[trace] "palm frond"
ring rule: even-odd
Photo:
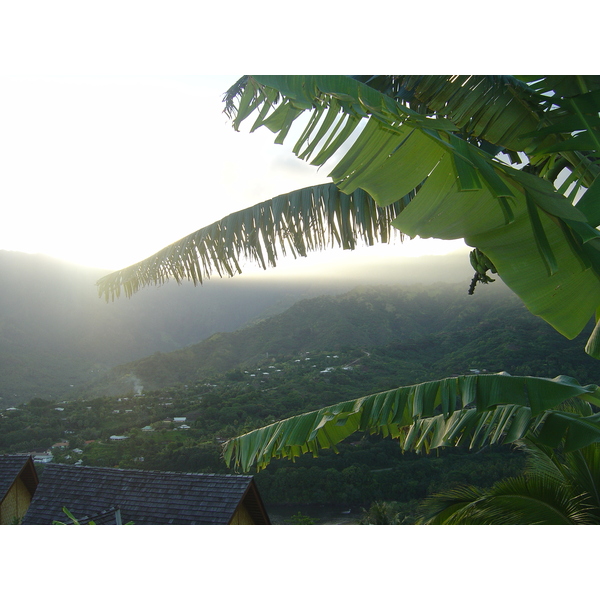
[[[550,479],[537,475],[509,478],[496,483],[493,487],[486,491],[475,488],[461,488],[437,494],[423,503],[423,516],[420,522],[424,524],[500,525],[557,525],[592,524],[597,522],[587,497],[575,495],[569,485],[559,485]]]
[[[462,486],[433,495],[425,500],[420,507],[420,524],[521,524],[596,524],[600,522],[600,495],[598,491],[598,475],[600,471],[600,444],[596,443],[579,450],[565,454],[559,450],[542,445],[533,437],[516,443],[527,455],[526,467],[523,476],[501,480],[487,490],[469,486]]]
[[[600,523],[600,444],[596,443],[592,443],[582,448],[567,454],[565,460],[567,467],[565,474],[569,479],[572,487],[588,497],[595,508],[595,514]]]
[[[524,452],[526,457],[526,468],[527,474],[547,479],[556,483],[556,485],[563,486],[569,483],[566,478],[564,466],[561,461],[562,459],[562,452],[558,449],[547,446],[540,443],[534,435],[526,439],[522,439],[515,443],[515,447]]]
[[[417,519],[417,524],[435,525],[448,524],[473,524],[469,522],[476,509],[478,501],[480,502],[485,493],[484,489],[475,486],[465,485],[460,485],[447,491],[433,494],[421,503],[418,510],[419,516]]]
[[[198,285],[215,274],[222,277],[241,273],[245,261],[256,263],[264,269],[276,266],[280,255],[305,256],[309,253],[329,247],[352,249],[360,242],[369,245],[389,242],[396,238],[401,240],[402,236],[391,224],[409,200],[401,200],[385,207],[378,206],[368,194],[359,190],[347,196],[331,184],[324,184],[290,192],[232,214],[187,236],[140,262],[98,280],[99,295],[109,299],[120,295],[122,288],[128,297],[143,286],[163,284],[171,278],[179,282],[188,278]]]
[[[480,447],[489,443],[512,442],[543,428],[554,407],[575,395],[597,403],[598,385],[582,386],[572,378],[562,376],[552,379],[529,377],[515,377],[503,373],[455,377],[398,388],[348,401],[285,419],[228,441],[223,449],[226,463],[247,472],[255,463],[258,470],[264,468],[272,459],[286,457],[292,459],[309,451],[316,457],[320,448],[335,448],[338,443],[356,431],[397,438],[404,450],[429,450],[437,447],[469,442],[472,447]],[[600,441],[600,427],[596,427],[596,439]]]

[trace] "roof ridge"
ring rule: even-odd
[[[57,463],[52,463],[45,466],[45,469],[58,467],[59,468],[69,468],[86,469],[116,471],[128,473],[153,474],[164,474],[184,476],[228,477],[239,478],[252,478],[252,475],[225,473],[182,472],[176,471],[136,469],[87,465],[73,465]]]

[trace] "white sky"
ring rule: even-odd
[[[142,259],[170,243],[228,214],[287,191],[327,181],[328,170],[317,170],[291,154],[291,143],[278,147],[269,131],[235,133],[223,111],[222,94],[242,75],[251,70],[266,72],[320,72],[314,68],[316,51],[324,72],[344,72],[339,58],[332,54],[333,66],[314,48],[306,48],[307,66],[294,69],[284,50],[290,44],[280,39],[268,52],[269,66],[251,60],[258,54],[264,58],[265,48],[243,39],[249,8],[237,6],[235,19],[215,18],[193,2],[169,3],[167,11],[159,3],[113,2],[109,0],[99,5],[78,2],[16,3],[0,8],[0,249],[47,254],[76,263],[115,270]],[[413,242],[379,250],[410,255],[448,252],[463,243],[425,244]],[[335,251],[328,256],[348,262],[358,253]],[[213,19],[223,28],[220,34],[209,30]],[[318,39],[318,33],[304,31],[303,40]],[[356,62],[356,72],[369,71]],[[320,4],[323,18],[328,9]],[[308,14],[297,18],[310,21]]]
[[[287,191],[327,181],[327,169],[319,171],[292,155],[290,148],[293,138],[283,147],[273,144],[274,138],[270,131],[235,132],[223,111],[222,95],[243,73],[220,76],[16,76],[3,77],[0,91],[3,107],[0,117],[0,162],[4,170],[0,181],[3,215],[0,225],[0,248],[46,254],[89,266],[117,269],[147,257],[177,239],[228,214]],[[463,244],[411,244],[393,251],[411,254],[446,251]]]

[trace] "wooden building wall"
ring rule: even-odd
[[[7,525],[14,524],[16,520],[20,520],[26,512],[30,504],[32,495],[19,476],[11,487],[0,505],[0,525]]]
[[[229,524],[232,525],[254,525],[255,523],[248,511],[243,504],[240,504],[237,509],[232,518]]]

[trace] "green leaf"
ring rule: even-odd
[[[360,241],[368,245],[390,241],[397,232],[390,224],[404,207],[402,201],[383,207],[378,206],[370,195],[361,190],[349,195],[343,194],[332,184],[324,184],[290,192],[237,212],[192,233],[142,261],[98,280],[98,292],[108,300],[119,296],[122,289],[128,297],[144,286],[162,284],[172,278],[179,282],[188,278],[198,285],[213,275],[232,276],[242,271],[241,264],[245,261],[252,261],[264,268],[277,265],[280,254],[285,257],[289,251],[296,258],[329,247],[352,249]]]
[[[590,226],[594,228],[600,226],[600,177],[597,177],[578,202],[577,201],[576,208],[585,215]]]
[[[228,441],[224,453],[227,464],[248,471],[255,463],[258,469],[264,468],[272,458],[293,458],[309,451],[316,457],[320,448],[335,448],[336,444],[356,431],[398,438],[403,449],[428,449],[446,445],[455,445],[470,438],[472,447],[487,443],[505,441],[513,442],[533,431],[550,410],[574,396],[593,400],[599,386],[582,386],[572,378],[562,376],[552,379],[525,377],[512,377],[507,374],[487,374],[452,378],[403,387],[341,403],[286,419]]]
[[[521,214],[509,225],[466,237],[466,243],[481,250],[492,260],[504,282],[522,299],[529,310],[547,321],[565,337],[572,339],[582,331],[600,304],[600,282],[592,269],[583,266],[578,256],[574,253],[559,224],[542,213],[539,217],[549,244],[555,257],[558,268],[550,278],[547,274],[546,267],[533,237],[531,222],[527,214]]]
[[[595,358],[600,359],[600,321],[597,321],[591,335],[588,340],[585,348],[585,352],[591,356]]]
[[[462,192],[467,191],[476,191],[481,190],[482,187],[481,182],[476,170],[466,161],[458,155],[453,155],[455,171],[458,182],[458,190]]]
[[[557,272],[558,268],[557,262],[545,232],[536,206],[526,191],[526,200],[529,216],[531,223],[535,242],[548,274],[550,276]]]
[[[444,148],[429,135],[419,130],[404,128],[395,137],[387,131],[380,129],[381,135],[373,142],[380,145],[383,140],[387,140],[373,161],[361,160],[360,155],[355,159],[350,158],[352,166],[343,173],[338,167],[331,175],[334,181],[342,191],[349,193],[360,187],[366,191],[382,206],[390,204],[405,196],[425,180],[446,153]],[[363,140],[359,138],[356,143],[359,148],[362,144]],[[370,144],[364,148],[371,148]],[[360,167],[356,168],[357,163]]]

